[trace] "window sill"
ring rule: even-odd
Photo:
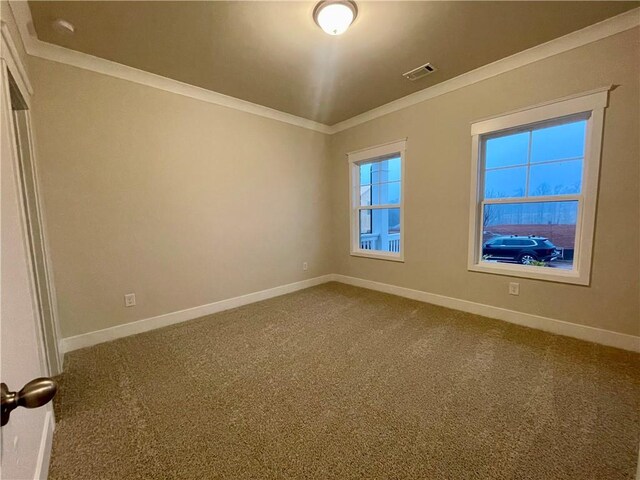
[[[469,271],[526,278],[553,282],[574,284],[579,285],[589,285],[589,277],[581,276],[577,270],[559,270],[546,267],[528,266],[524,266],[513,264],[482,262],[468,266]]]
[[[402,254],[387,254],[381,251],[376,252],[368,250],[358,250],[352,251],[350,253],[351,256],[391,261],[404,263],[404,258]]]

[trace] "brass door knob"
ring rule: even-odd
[[[6,425],[9,420],[11,411],[20,406],[26,408],[36,408],[44,405],[53,399],[57,391],[57,384],[52,378],[38,378],[28,382],[19,392],[10,392],[5,382],[0,384],[1,390],[1,396],[0,400],[1,408],[1,426]]]

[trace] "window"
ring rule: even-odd
[[[608,88],[478,122],[472,124],[472,172],[469,245],[469,270],[475,271],[589,285],[592,246],[604,111],[608,96]]]
[[[350,153],[349,156],[351,187],[351,255],[391,260],[402,261],[404,254],[403,242],[404,162],[405,140],[395,142]]]

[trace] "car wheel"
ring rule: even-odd
[[[530,254],[524,254],[519,257],[519,262],[524,265],[529,265],[533,262],[537,260],[537,259],[534,255]]]

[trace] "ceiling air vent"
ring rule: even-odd
[[[427,75],[428,75],[437,70],[431,63],[427,63],[423,65],[403,74],[404,77],[412,81],[414,81]]]

